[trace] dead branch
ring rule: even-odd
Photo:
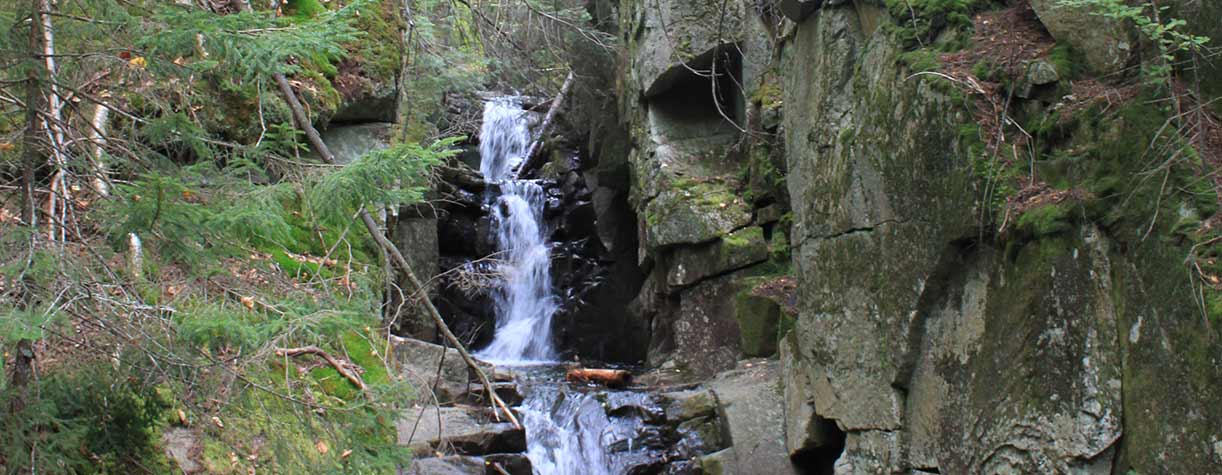
[[[575,82],[575,77],[574,73],[570,71],[558,94],[554,100],[544,120],[540,126],[539,130],[527,151],[525,160],[519,168],[515,176],[520,178],[530,172],[532,168],[538,165],[540,154],[539,154],[542,142],[553,122],[557,113],[562,106],[565,98]]]
[[[427,292],[423,292],[424,286],[415,275],[402,253],[386,238],[376,222],[367,210],[361,209],[359,214],[369,233],[377,243],[391,258],[392,264],[408,279],[413,291],[419,292],[421,296],[419,300],[444,336],[459,352],[464,361],[475,373],[491,398],[495,406],[500,408],[516,428],[522,427],[508,407],[495,392],[487,376],[474,360],[461,342],[452,332],[428,297]],[[308,140],[323,161],[330,164],[335,164],[336,160],[326,144],[316,130],[314,129],[286,78],[281,73],[274,76],[292,111],[298,125],[305,133]]]
[[[316,346],[307,346],[298,348],[279,348],[275,351],[276,356],[287,357],[293,357],[304,354],[309,354],[321,357],[340,374],[364,391],[368,389],[366,385],[357,373],[348,368],[356,367],[356,364],[342,362],[337,359],[322,349]]]

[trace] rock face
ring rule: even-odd
[[[737,369],[721,373],[708,385],[719,403],[729,436],[730,448],[702,458],[701,463],[705,473],[732,475],[764,474],[789,475],[798,473],[786,455],[782,395],[782,389],[779,384],[778,364],[774,361],[756,359],[742,361]]]
[[[1170,302],[1154,303],[1149,295],[1180,296],[1192,291],[1185,281],[1162,283],[1158,277],[1178,260],[1167,244],[1131,239],[1137,229],[1114,216],[1106,225],[1071,220],[1056,228],[995,237],[981,219],[981,186],[959,130],[972,120],[945,89],[909,75],[899,64],[896,42],[867,18],[883,15],[868,1],[825,6],[797,26],[783,58],[788,183],[794,211],[793,250],[801,316],[782,348],[786,443],[790,456],[805,468],[859,474],[920,472],[975,473],[1158,473],[1206,471],[1220,459],[1211,446],[1222,414],[1211,401],[1222,377],[1215,363],[1221,355],[1214,331],[1202,327],[1201,314]],[[1052,35],[1082,50],[1093,71],[1114,71],[1129,60],[1120,37],[1097,25],[1059,22],[1035,5]],[[1122,117],[1117,124],[1091,125],[1105,130],[1132,126]],[[1031,82],[1052,80],[1046,71]],[[1172,457],[1165,450],[1173,445],[1181,450]],[[1104,36],[1113,42],[1089,46]],[[1099,169],[1077,171],[1088,178]],[[1170,371],[1156,376],[1156,365]],[[1189,326],[1204,334],[1188,335]]]
[[[746,2],[716,3],[670,0],[620,4],[620,29],[628,34],[628,53],[619,78],[619,117],[631,147],[626,159],[631,173],[629,202],[637,214],[638,259],[649,275],[633,303],[632,312],[650,323],[648,363],[656,366],[666,364],[695,379],[730,369],[742,355],[734,298],[746,277],[784,272],[784,258],[771,253],[775,243],[783,241],[788,230],[776,223],[788,205],[779,174],[770,174],[783,159],[776,141],[777,121],[763,119],[777,116],[779,102],[770,23]]]

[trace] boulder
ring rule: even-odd
[[[426,457],[413,459],[403,475],[482,475],[486,474],[484,461],[477,457],[463,456],[446,456],[444,457]]]
[[[349,163],[371,151],[383,149],[389,146],[390,135],[395,125],[389,122],[374,122],[355,125],[340,125],[329,127],[320,134],[338,163],[343,164]]]
[[[404,411],[403,417],[397,421],[398,443],[409,448],[418,455],[425,455],[437,452],[451,453],[461,455],[479,455],[524,452],[526,448],[525,432],[507,422],[489,422],[476,408],[424,406],[408,408]]]
[[[755,474],[788,475],[797,473],[790,460],[786,449],[784,429],[785,423],[777,361],[754,359],[740,362],[736,369],[721,373],[707,385],[716,395],[732,445],[723,451],[701,460],[701,467],[716,467],[715,471],[711,468],[705,468],[706,473],[749,475]]]
[[[438,238],[438,220],[432,209],[424,207],[403,207],[395,221],[391,240],[402,253],[417,276],[423,282],[431,282],[439,272],[440,249]],[[396,293],[391,293],[387,308],[388,316],[395,319],[392,326],[397,334],[431,342],[437,338],[437,329],[431,317],[415,301],[401,302],[401,296]],[[412,284],[403,277],[398,277],[400,289],[412,289]],[[435,283],[426,284],[430,298],[436,298],[437,288]],[[396,315],[391,314],[396,310],[400,312]]]
[[[710,181],[686,186],[682,184],[662,192],[644,207],[645,244],[652,249],[679,244],[696,244],[713,241],[751,223],[751,207],[728,185]]]
[[[1078,52],[1092,72],[1098,75],[1107,75],[1119,72],[1129,65],[1138,47],[1136,33],[1122,20],[1107,17],[1085,6],[1081,7],[1066,6],[1057,0],[1031,0],[1030,4],[1037,14],[1041,22],[1058,42],[1065,42]]]
[[[469,370],[457,350],[413,339],[396,339],[393,348],[394,358],[406,380],[421,392],[430,391],[437,400],[432,402],[430,395],[422,395],[421,401],[427,403],[447,403],[455,401],[467,393],[468,388]]]
[[[690,285],[708,277],[716,276],[768,260],[768,243],[765,241],[762,228],[753,225],[730,233],[714,242],[702,245],[677,247],[672,253],[667,282],[671,287],[682,287]]]
[[[669,345],[662,345],[660,341],[651,351],[650,361],[664,361],[666,357],[656,352],[671,349],[666,355],[674,361],[681,372],[690,377],[706,377],[733,367],[741,353],[739,347],[739,328],[734,316],[733,299],[739,288],[738,280],[744,271],[704,281],[679,293],[679,307],[669,318],[655,318],[655,326],[662,325],[667,327],[664,334],[669,335],[671,340]],[[655,340],[659,335],[659,330],[655,329]]]
[[[777,353],[779,337],[793,327],[795,316],[784,311],[781,304],[773,296],[757,295],[756,287],[767,282],[769,277],[745,279],[741,289],[735,297],[735,317],[739,324],[741,347],[744,355],[750,357],[768,357]]]
[[[193,430],[181,427],[173,427],[165,431],[162,437],[162,441],[166,457],[177,465],[180,473],[190,474],[205,473],[205,467],[197,460],[203,449],[198,436]]]

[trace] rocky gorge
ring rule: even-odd
[[[646,447],[622,473],[794,474],[975,473],[1213,473],[1222,462],[1222,373],[1213,249],[1218,197],[1212,171],[1222,143],[1171,137],[1164,131],[1176,111],[1145,93],[1133,71],[1152,47],[1129,25],[1044,0],[1005,3],[853,0],[805,1],[595,0],[586,5],[594,24],[622,42],[616,58],[574,58],[577,84],[537,175],[546,196],[543,213],[552,242],[551,285],[561,304],[551,324],[560,359],[627,365],[638,374],[633,394],[592,388],[605,420],[633,420],[618,442]],[[476,159],[454,164],[448,183],[435,190],[444,205],[400,210],[394,230],[398,244],[417,266],[440,275],[431,291],[451,326],[477,349],[489,343],[495,323],[488,294],[457,281],[493,250],[487,196],[499,187],[478,178]],[[494,473],[487,462],[529,452],[519,433],[458,421],[454,433],[438,427],[401,431],[400,439],[429,440],[412,473]],[[437,345],[409,340],[401,344],[404,365],[425,376],[443,368],[434,392],[453,403],[476,392],[458,358]],[[1203,3],[1170,2],[1195,32],[1222,37],[1216,8]],[[440,341],[425,321],[404,314],[399,334],[427,342]],[[1217,97],[1217,69],[1196,69],[1201,105]],[[408,417],[411,427],[451,418],[436,415]],[[1174,159],[1189,147],[1194,160]],[[479,97],[455,107],[477,108]]]

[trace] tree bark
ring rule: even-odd
[[[570,72],[553,102],[536,136],[527,151],[525,160],[521,165],[515,175],[518,179],[529,173],[532,168],[539,165],[540,154],[539,153],[542,147],[542,143],[558,112],[562,106],[565,98],[575,82],[575,76],[573,72]]]
[[[46,105],[50,120],[43,120],[49,141],[49,153],[55,171],[52,178],[47,204],[48,226],[48,236],[52,241],[65,236],[63,227],[70,190],[66,185],[66,168],[67,160],[64,156],[64,141],[62,106],[56,81],[57,70],[54,38],[51,15],[53,7],[52,0],[38,0],[36,16],[41,29],[42,43],[42,51],[47,83]]]
[[[98,196],[104,197],[109,195],[110,187],[107,168],[104,162],[104,147],[106,143],[106,129],[108,122],[110,109],[99,102],[94,110],[90,135],[90,140],[93,146],[91,167],[92,171],[92,187]]]
[[[419,293],[421,303],[440,331],[454,348],[458,350],[463,360],[477,376],[495,406],[500,408],[515,427],[521,428],[520,424],[504,402],[495,392],[489,379],[471,356],[459,339],[452,333],[436,308],[428,297],[424,287],[412,270],[410,265],[400,251],[387,239],[374,219],[367,210],[362,209],[359,214],[367,230],[377,243],[391,258],[392,262],[401,274],[407,278],[412,287],[410,291]],[[274,76],[299,125],[305,133],[308,140],[324,162],[331,164],[336,164],[335,157],[310,122],[286,78],[279,73]]]

